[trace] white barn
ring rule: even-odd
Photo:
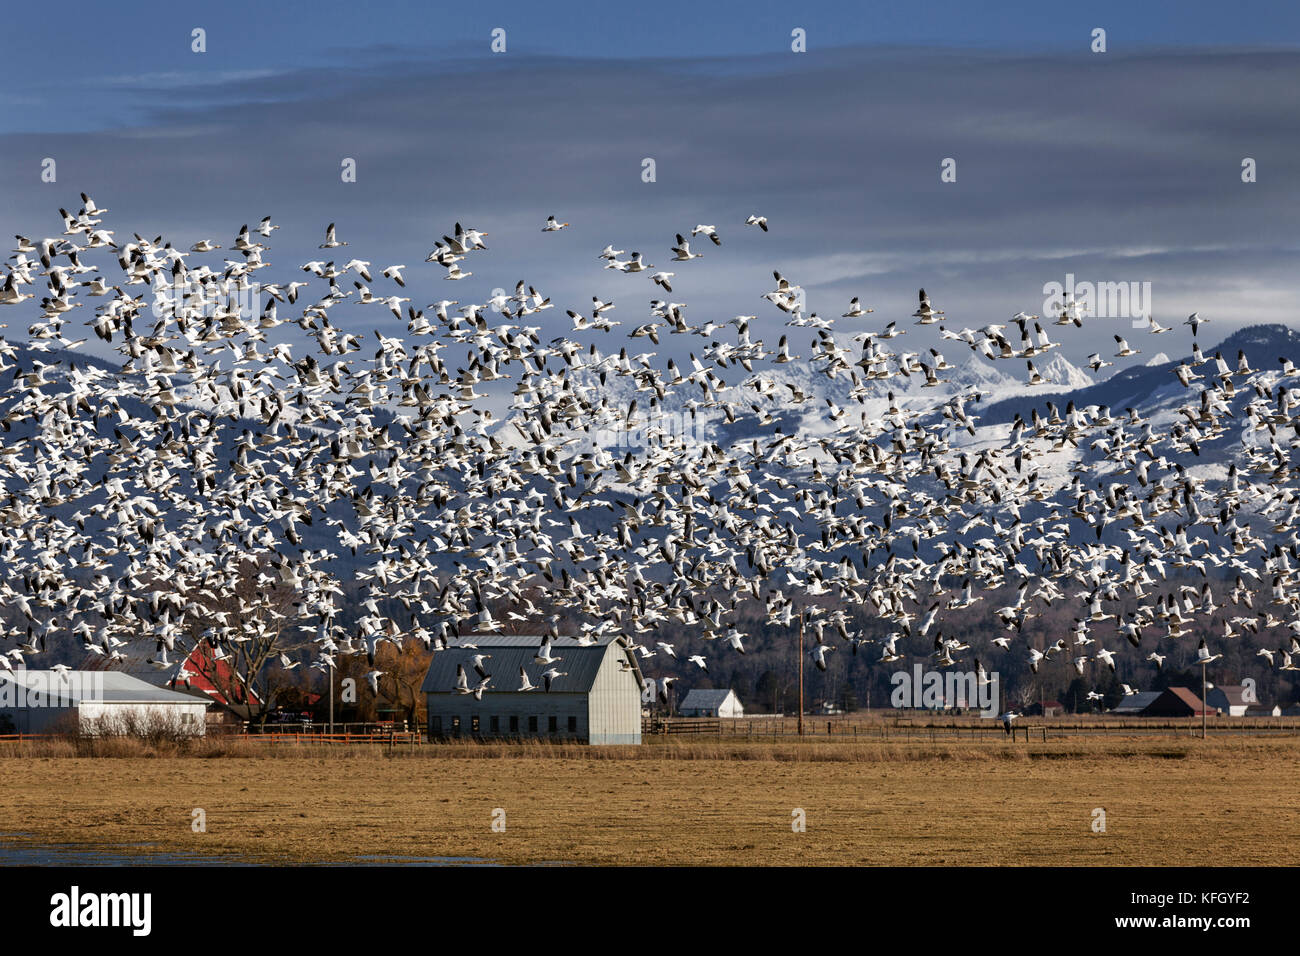
[[[743,706],[733,691],[729,689],[691,689],[677,708],[681,716],[738,718],[744,716]]]
[[[641,688],[645,684],[634,653],[614,636],[583,646],[573,638],[561,637],[552,641],[552,655],[560,659],[553,665],[538,665],[533,659],[542,642],[541,636],[475,635],[470,639],[476,648],[454,647],[435,652],[422,686],[427,701],[428,733],[431,739],[478,738],[540,738],[586,742],[594,745],[641,744]],[[471,659],[476,654],[487,655],[483,663],[492,680],[480,699],[456,691],[458,666],[464,665],[472,687],[479,682]],[[544,691],[542,673],[552,666],[563,674]],[[521,666],[536,690],[519,691]]]
[[[169,730],[200,736],[205,733],[205,715],[211,701],[157,687],[125,673],[100,671],[0,670],[0,728],[0,732],[40,734],[77,731],[84,734],[119,733],[163,727]]]

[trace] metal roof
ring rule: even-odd
[[[115,671],[77,671],[59,672],[51,670],[29,670],[0,671],[0,678],[19,685],[30,691],[37,690],[52,695],[65,695],[70,703],[79,703],[84,699],[123,703],[211,704],[190,695],[156,687],[129,674]]]
[[[678,704],[678,709],[698,708],[707,709],[714,709],[720,707],[733,692],[729,689],[691,689]]]
[[[1147,691],[1125,696],[1110,712],[1115,713],[1139,713],[1161,696],[1161,691]]]
[[[217,703],[235,711],[243,706],[242,701],[232,705],[222,693],[209,694],[205,688],[214,686],[207,678],[208,669],[196,656],[205,645],[201,644],[172,660],[166,668],[158,668],[148,662],[154,653],[152,643],[144,647],[137,643],[121,650],[121,660],[115,660],[87,651],[76,670],[123,673],[157,687],[170,690],[203,700]],[[182,663],[201,677],[189,689],[174,680]],[[253,698],[260,700],[256,692],[249,690],[242,676],[233,667],[228,670],[231,678],[238,681]]]
[[[543,693],[542,673],[553,666],[564,674],[552,683],[550,693],[586,693],[591,690],[600,666],[616,637],[609,635],[586,647],[570,636],[552,640],[552,656],[560,658],[554,665],[539,665],[533,659],[544,639],[541,635],[469,635],[465,643],[435,652],[422,686],[423,693],[455,693],[458,665],[464,665],[469,675],[471,688],[478,682],[470,659],[477,654],[489,655],[483,666],[491,676],[488,693],[518,693],[520,666],[524,667],[530,681]],[[639,686],[644,682],[634,653],[621,645],[614,652],[621,651],[628,661]]]

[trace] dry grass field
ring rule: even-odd
[[[833,865],[1297,865],[1300,849],[1289,836],[1300,831],[1300,801],[1293,777],[1300,746],[1297,739],[1171,739],[1034,743],[778,742],[659,740],[638,748],[484,744],[428,746],[387,756],[382,748],[330,748],[319,745],[203,745],[188,755],[75,756],[70,744],[19,744],[0,747],[0,831],[37,843],[119,848],[132,845],[269,862],[344,862],[365,857],[467,857],[506,863]],[[206,811],[207,833],[191,830],[193,808]],[[1093,809],[1106,812],[1106,833],[1092,832]],[[793,809],[806,812],[806,832],[791,831]],[[490,828],[495,808],[505,809],[505,833]]]

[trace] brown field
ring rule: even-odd
[[[1293,777],[1300,744],[1295,738],[1216,740],[1169,738],[1035,743],[781,742],[658,739],[639,748],[591,748],[538,744],[456,744],[385,753],[385,748],[208,742],[189,754],[167,756],[137,744],[102,745],[121,756],[78,757],[65,741],[13,744],[0,748],[0,831],[36,843],[119,848],[132,845],[269,862],[349,861],[361,857],[469,857],[512,863],[566,862],[600,864],[1055,865],[1297,865],[1300,804]],[[207,833],[191,832],[192,809],[206,810]],[[491,831],[491,814],[498,807],[506,810],[506,833]],[[807,832],[791,832],[792,809],[806,810]],[[1092,810],[1106,810],[1106,833],[1091,832]]]

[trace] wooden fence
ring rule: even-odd
[[[672,718],[651,717],[642,719],[642,734],[674,735],[685,734],[708,735],[718,736],[724,733],[722,728],[723,720],[716,718]]]
[[[1026,718],[1013,722],[1010,736],[1000,720],[971,717],[952,719],[884,716],[873,719],[852,715],[833,717],[804,716],[803,737],[843,741],[864,740],[934,741],[1015,739],[1042,741],[1078,737],[1133,736],[1201,736],[1201,717],[1181,719],[1163,718],[1100,719]],[[758,716],[732,719],[672,717],[643,718],[643,735],[695,735],[755,739],[799,736],[798,718],[789,716]],[[1207,729],[1210,736],[1300,736],[1300,719],[1265,717],[1225,718],[1210,718]]]
[[[240,740],[262,741],[280,744],[310,744],[314,743],[333,744],[369,744],[411,746],[422,744],[424,740],[422,733],[407,731],[395,731],[390,733],[338,733],[334,734],[277,732],[273,733],[251,733],[239,735]]]

